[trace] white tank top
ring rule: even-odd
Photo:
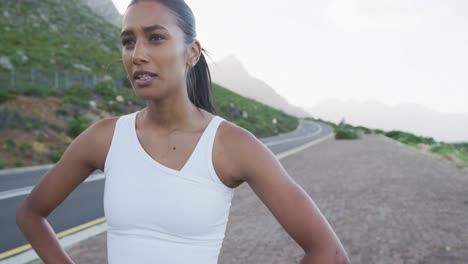
[[[108,155],[105,162],[104,210],[107,223],[107,238],[108,262],[112,264],[144,263],[171,264],[213,264],[217,263],[225,232],[234,190],[224,185],[216,174],[212,161],[212,149],[217,129],[223,118],[215,115],[203,133],[189,159],[180,171],[164,166],[152,158],[142,147],[137,136],[135,126],[137,112],[119,117],[117,121]]]

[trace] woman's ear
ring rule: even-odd
[[[190,45],[189,47],[188,54],[187,65],[190,67],[194,67],[197,63],[201,55],[201,51],[202,51],[201,45],[199,41],[195,39]]]

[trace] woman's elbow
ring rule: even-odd
[[[28,221],[33,219],[35,215],[34,214],[33,210],[32,210],[28,207],[26,203],[23,202],[17,209],[16,212],[16,224],[21,230],[26,225]]]
[[[22,204],[17,208],[16,213],[16,224],[21,230],[21,226],[22,228],[24,222],[27,218],[28,212],[27,208],[25,208],[24,204]]]

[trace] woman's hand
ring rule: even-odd
[[[228,145],[230,158],[237,168],[235,181],[246,181],[260,199],[264,203],[287,232],[303,248],[305,255],[300,264],[313,263],[337,263],[341,264],[349,263],[347,255],[340,241],[316,205],[306,192],[291,179],[279,161],[271,151],[249,131],[239,127],[233,127],[226,132],[226,138],[230,139]]]
[[[68,147],[61,158],[52,169],[48,171],[25,199],[17,210],[16,219],[16,223],[25,236],[44,263],[74,263],[71,259],[61,247],[54,231],[45,218],[65,200],[68,195],[92,173],[96,169],[102,169],[105,161],[110,144],[113,130],[115,126],[116,118],[109,118],[96,123],[90,127],[77,137]]]

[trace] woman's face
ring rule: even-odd
[[[182,92],[186,87],[186,76],[187,64],[190,60],[187,45],[185,44],[183,32],[178,26],[176,17],[170,10],[163,5],[155,1],[142,1],[129,7],[123,17],[121,38],[122,46],[122,60],[131,83],[137,95],[144,100],[151,100],[159,97],[163,94],[173,92]]]

